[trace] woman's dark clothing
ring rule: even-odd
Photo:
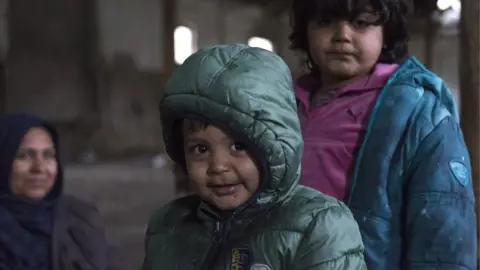
[[[56,130],[37,117],[25,114],[7,114],[0,117],[0,270],[88,270],[127,269],[110,264],[110,255],[101,219],[95,208],[72,197],[63,195],[63,169],[59,158],[58,137]],[[58,171],[54,186],[44,199],[39,202],[17,197],[11,193],[10,184],[11,170],[19,147],[24,136],[30,129],[40,127],[48,131],[52,138],[57,155]]]
[[[133,269],[124,262],[108,245],[101,217],[95,207],[79,200],[71,196],[63,196],[58,199],[55,217],[55,225],[52,244],[52,270],[118,270],[123,269],[128,270]]]

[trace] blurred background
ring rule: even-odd
[[[0,112],[23,111],[34,113],[54,123],[60,130],[65,157],[68,161],[66,173],[67,191],[97,204],[104,218],[111,241],[122,248],[126,255],[140,265],[143,254],[143,234],[148,217],[153,210],[175,197],[171,163],[164,154],[157,108],[166,79],[184,59],[201,47],[222,43],[243,43],[271,50],[285,58],[295,77],[305,72],[304,57],[289,50],[289,13],[290,1],[267,0],[5,0],[0,0]],[[462,124],[472,157],[474,180],[478,191],[480,111],[479,89],[479,0],[419,0],[415,2],[416,16],[411,21],[410,53],[443,78],[453,90],[462,110]]]

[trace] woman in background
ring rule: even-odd
[[[111,250],[108,246],[100,216],[95,207],[87,204],[71,196],[63,195],[63,171],[59,157],[58,138],[56,130],[37,117],[24,114],[9,114],[0,117],[0,270],[8,270],[68,270],[105,270],[128,269],[123,262],[113,258]]]

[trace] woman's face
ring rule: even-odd
[[[16,155],[13,164],[10,182],[11,191],[15,195],[33,200],[41,200],[49,193],[53,186],[57,177],[58,165],[56,157],[56,153],[53,141],[49,133],[44,128],[32,128],[27,132],[23,138]]]

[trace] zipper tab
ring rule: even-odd
[[[208,252],[205,260],[202,265],[200,269],[203,270],[210,270],[215,263],[215,262],[221,251],[222,242],[224,239],[224,227],[223,220],[217,220],[214,225],[215,226],[214,228],[212,240],[213,244],[210,248]]]
[[[222,229],[222,225],[221,221],[216,221],[215,226],[214,234],[213,237],[212,242],[216,244],[220,243],[222,241],[223,235]]]
[[[203,270],[211,270],[213,265],[215,264],[216,260],[224,259],[225,254],[222,253],[222,249],[228,240],[228,234],[231,228],[231,224],[233,221],[237,213],[235,212],[228,217],[215,221],[213,235],[212,240],[213,244],[210,248],[208,252],[205,260],[202,265],[200,269]]]

